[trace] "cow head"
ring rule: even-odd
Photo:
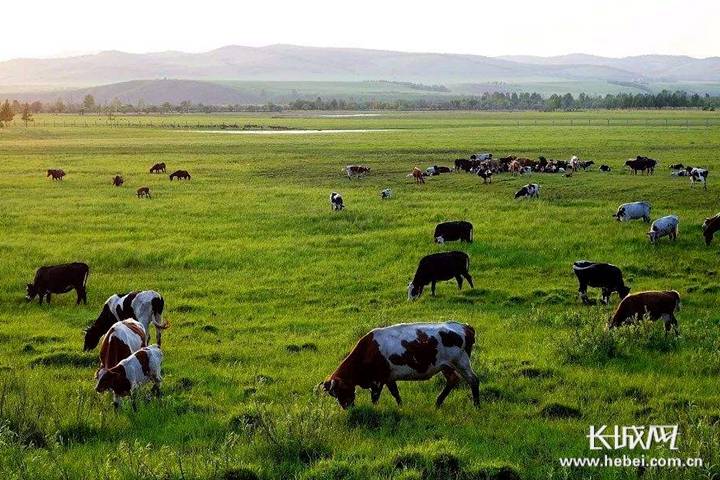
[[[110,390],[118,396],[126,396],[130,394],[131,388],[130,381],[118,372],[111,370],[105,370],[100,376],[96,385],[96,392],[101,393]]]
[[[26,299],[27,301],[31,301],[35,296],[39,294],[38,290],[34,284],[28,284],[30,283],[26,284]]]
[[[415,300],[420,297],[423,291],[423,285],[415,286],[411,281],[408,286],[408,300]]]
[[[613,216],[614,217],[619,221],[625,216],[625,208],[621,206]]]
[[[339,378],[333,378],[324,382],[323,383],[323,387],[326,392],[337,400],[342,409],[346,409],[354,405],[355,397],[355,387],[351,385]]]
[[[647,231],[647,234],[651,243],[655,243],[658,237],[658,232],[655,226],[654,225],[648,233]]]

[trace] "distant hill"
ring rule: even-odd
[[[720,82],[720,58],[697,59],[682,56],[651,55],[621,58],[609,58],[578,54],[550,57],[517,56],[489,57],[474,55],[399,52],[393,51],[339,48],[322,48],[285,45],[262,47],[229,46],[202,53],[188,53],[172,51],[141,54],[107,51],[92,55],[47,59],[18,59],[0,62],[0,85],[50,85],[79,87],[139,80],[156,80],[167,78],[186,80],[299,81],[343,81],[386,80],[429,84],[444,83],[470,83],[528,81],[677,81]]]

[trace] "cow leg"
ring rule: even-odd
[[[436,283],[437,282],[433,281],[431,283],[431,292],[432,296],[435,296],[436,287]]]
[[[457,282],[459,290],[460,289],[462,289],[462,286],[463,280],[462,276],[458,275],[454,277],[455,278]]]
[[[602,289],[601,300],[603,304],[607,305],[609,302],[611,294],[610,290],[604,287]]]
[[[76,287],[75,289],[77,294],[76,305],[78,305],[81,303],[82,297],[82,287]]]
[[[156,332],[156,340],[159,348],[161,345],[161,343],[162,329],[161,329],[156,326],[155,328]]]
[[[381,395],[382,390],[383,388],[383,384],[375,384],[370,387],[371,395],[371,400],[373,404],[377,404]]]
[[[474,288],[474,286],[472,278],[468,272],[464,272],[462,275],[468,282],[471,288]]]
[[[440,408],[445,399],[456,385],[460,382],[461,378],[453,368],[447,367],[443,367],[442,372],[446,379],[446,385],[442,391],[439,395],[436,400],[436,407]]]
[[[402,405],[402,402],[396,382],[393,380],[394,381],[390,381],[386,384],[389,391],[396,401],[398,405]]]
[[[470,357],[464,354],[455,366],[460,374],[466,382],[470,385],[474,404],[475,406],[479,406],[479,379],[473,370],[470,364]]]

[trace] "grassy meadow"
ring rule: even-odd
[[[703,219],[720,211],[720,126],[715,112],[594,112],[573,114],[411,113],[332,118],[301,114],[225,116],[219,121],[298,128],[385,129],[389,131],[302,135],[238,135],[179,129],[60,126],[73,118],[38,116],[34,126],[0,130],[0,478],[67,479],[302,479],[526,478],[717,478],[720,473],[720,382],[719,241],[705,247],[700,230]],[[314,391],[368,329],[395,323],[453,319],[473,325],[478,335],[472,363],[481,377],[481,407],[474,409],[465,383],[453,392],[439,411],[433,404],[443,382],[399,383],[403,407],[399,408],[386,390],[375,408],[362,390],[354,410],[342,411],[333,399]],[[110,294],[151,288],[164,294],[170,328],[164,335],[164,397],[146,400],[150,387],[143,389],[137,413],[127,404],[114,413],[109,396],[95,394],[93,377],[98,352],[82,353],[82,329],[95,319]],[[631,290],[675,289],[681,292],[680,337],[665,336],[660,323],[609,333],[602,329],[618,298],[614,295],[610,306],[582,307],[571,265],[578,258],[611,262],[621,267]],[[647,456],[703,457],[705,467],[697,469],[570,469],[559,466],[558,458],[641,452],[590,452],[586,436],[590,425],[680,425],[679,451],[653,450]],[[444,174],[418,186],[405,176],[415,166],[452,165],[453,160],[482,150],[504,155],[568,159],[572,154],[614,167],[612,173],[580,172],[570,178],[536,173],[528,179],[501,174],[488,186],[472,174]],[[455,248],[469,253],[475,290],[441,282],[433,299],[428,291],[417,301],[408,303],[406,288],[422,255]],[[53,296],[52,305],[24,302],[24,288],[40,265],[82,260],[90,265],[87,306],[76,306],[74,293]],[[651,201],[654,218],[673,213],[680,217],[680,239],[649,245],[643,222],[618,223],[611,217],[620,202]],[[436,222],[470,220],[475,226],[474,243],[435,245],[431,237]],[[669,174],[668,165],[677,162],[711,168],[707,192]],[[620,168],[626,159],[640,154],[661,160],[655,176],[632,176]],[[562,123],[573,118],[653,119],[653,124],[570,126]],[[191,171],[192,181],[180,183],[147,172],[156,161]],[[528,180],[541,184],[540,200],[513,201],[513,193]],[[353,162],[371,166],[371,176],[350,182],[339,170]],[[660,126],[664,119],[710,120],[711,126]],[[342,192],[347,210],[333,214],[327,199],[331,191]],[[47,168],[64,168],[68,177],[58,183],[44,177]],[[149,185],[153,199],[137,199],[135,189]],[[116,173],[126,178],[123,188],[110,186]],[[390,187],[395,196],[382,202],[378,192]],[[512,126],[514,121],[540,121],[541,125]],[[219,117],[197,117],[192,122],[215,122]]]

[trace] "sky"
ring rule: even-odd
[[[200,52],[228,45],[262,46],[280,43],[325,47],[351,47],[421,52],[462,53],[492,56],[521,54],[547,56],[571,53],[584,53],[615,57],[655,53],[704,57],[720,55],[720,29],[716,26],[720,13],[719,0],[510,0],[488,1],[363,0],[355,2],[336,0],[197,1],[127,0],[112,3],[95,0],[34,0],[3,2],[3,39],[0,43],[0,60],[22,57],[55,57],[115,50],[137,53],[168,50]]]

